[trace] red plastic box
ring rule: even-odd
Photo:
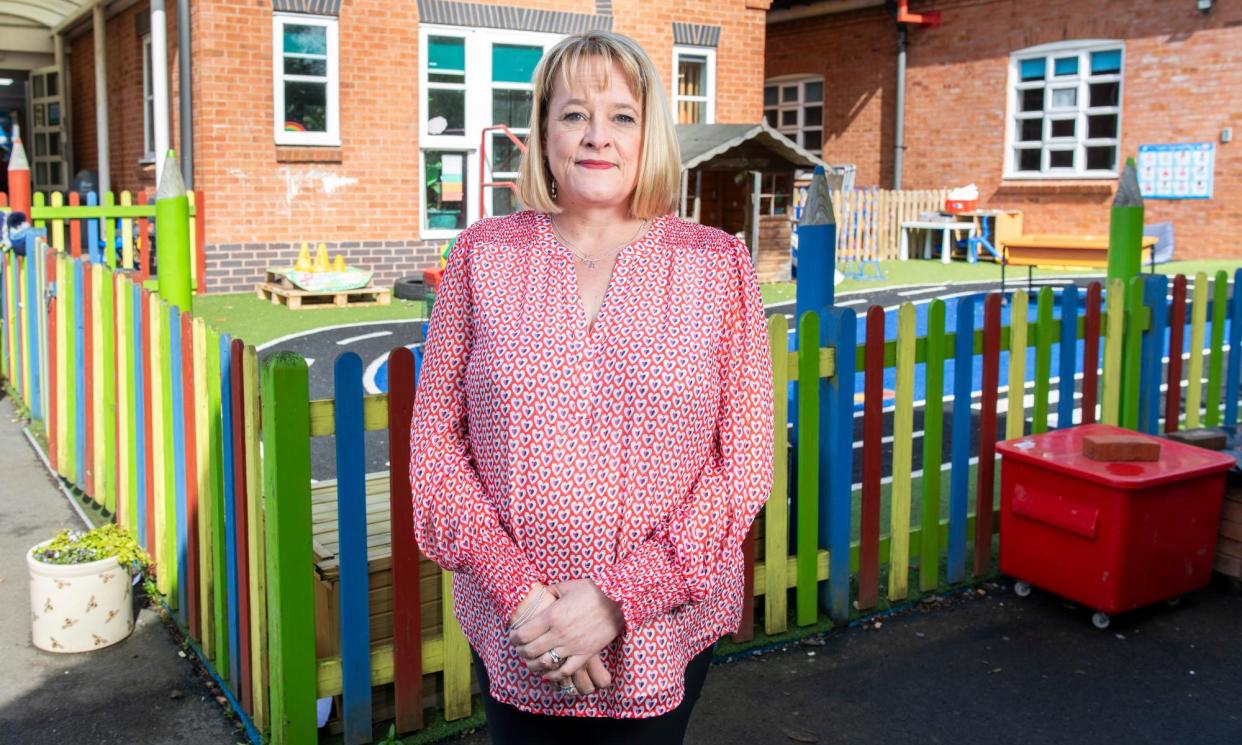
[[[977,208],[978,200],[954,200],[946,199],[945,203],[944,212],[951,214],[957,214],[974,210]]]
[[[1091,434],[1134,434],[1102,423],[1090,424],[1000,443],[997,450],[1002,454],[1000,568],[1008,575],[1109,615],[1177,597],[1206,585],[1210,578],[1226,474],[1235,461],[1229,456],[1153,437],[1161,446],[1161,458],[1154,462],[1104,462],[1087,459],[1082,452],[1082,438]],[[1106,627],[1109,618],[1096,614],[1096,626]]]

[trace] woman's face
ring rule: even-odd
[[[597,59],[588,63],[574,79],[569,90],[558,77],[547,110],[545,151],[549,168],[558,190],[557,203],[564,208],[616,206],[626,204],[636,185],[642,145],[642,103],[630,89],[619,66],[614,63],[605,88],[603,64]]]

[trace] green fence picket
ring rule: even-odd
[[[931,302],[928,309],[927,332],[925,347],[925,375],[922,495],[920,520],[919,587],[922,592],[932,592],[939,584],[940,533],[939,528],[943,434],[943,388],[945,348],[945,305],[943,300],[937,299]]]
[[[1026,291],[1019,291],[1012,295],[1010,308],[1008,401],[1006,417],[1006,439],[1014,439],[1024,436],[1027,341],[1029,297]]]
[[[770,352],[773,364],[774,446],[773,456],[774,473],[771,497],[764,506],[765,592],[765,633],[772,634],[784,632],[787,626],[787,541],[788,521],[787,444],[789,359],[788,346],[788,323],[783,315],[778,314],[769,318],[767,327]]]
[[[1108,281],[1105,301],[1106,323],[1103,369],[1104,373],[1101,382],[1101,411],[1100,422],[1117,426],[1120,421],[1120,414],[1122,367],[1122,352],[1124,340],[1125,302],[1124,282],[1118,278]]]
[[[818,620],[817,594],[819,499],[819,475],[820,361],[820,319],[817,312],[805,312],[799,322],[798,335],[799,340],[797,397],[798,407],[796,534],[796,623],[800,626],[810,625]]]
[[[1228,308],[1228,275],[1223,269],[1216,273],[1213,285],[1212,315],[1207,384],[1205,400],[1206,409],[1204,423],[1208,427],[1215,427],[1220,424],[1222,393],[1222,376],[1225,324]]]
[[[1121,381],[1120,426],[1124,428],[1137,431],[1139,426],[1141,390],[1140,386],[1141,374],[1143,322],[1146,310],[1143,304],[1144,279],[1141,275],[1129,280],[1125,298],[1125,318],[1126,322],[1122,352],[1123,357]]]
[[[1196,274],[1191,304],[1191,336],[1190,355],[1187,367],[1186,416],[1186,429],[1193,429],[1201,426],[1201,409],[1203,401],[1203,372],[1204,365],[1203,354],[1207,313],[1208,281],[1206,273],[1201,272]]]
[[[913,405],[916,327],[916,312],[913,304],[907,301],[899,307],[896,364],[896,396],[894,414],[890,526],[890,562],[888,596],[893,601],[904,599],[908,594],[908,580],[910,552],[910,532],[912,497]]]

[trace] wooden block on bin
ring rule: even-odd
[[[1082,446],[1084,456],[1092,460],[1112,462],[1131,461],[1145,461],[1150,462],[1159,460],[1161,449],[1160,443],[1147,438],[1135,435],[1122,435],[1103,434],[1084,436]]]
[[[1214,429],[1191,429],[1176,432],[1168,433],[1167,437],[1172,440],[1214,451],[1220,451],[1225,449],[1227,445],[1227,438],[1224,432]]]

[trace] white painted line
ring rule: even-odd
[[[834,303],[838,307],[843,307],[861,304],[867,302],[867,298],[859,298],[841,302]]]
[[[390,350],[374,360],[369,364],[364,372],[364,377],[363,381],[365,391],[371,395],[376,395],[382,393],[378,388],[376,381],[376,376],[379,368],[388,360],[391,350]],[[422,342],[406,345],[406,347],[412,350],[422,346]]]
[[[936,292],[948,289],[944,284],[914,289],[895,293],[899,296],[904,297],[927,293],[930,292]]]
[[[353,328],[400,323],[421,323],[430,319],[421,318],[395,319],[344,324],[316,328],[290,334],[269,341],[257,346],[255,351],[262,351],[273,346],[295,339],[327,331],[349,328]]]
[[[306,363],[308,368],[315,363],[315,358],[314,358],[305,357],[303,358]]]
[[[336,344],[342,346],[356,342],[374,338],[378,338],[392,335],[392,331],[386,330],[351,337],[337,341]]]

